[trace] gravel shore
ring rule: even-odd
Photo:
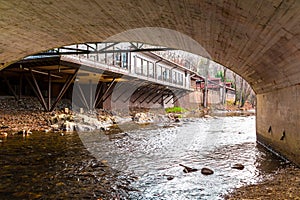
[[[300,169],[294,166],[289,166],[280,170],[271,178],[261,183],[242,187],[235,190],[230,194],[225,196],[225,199],[232,200],[240,200],[242,199],[247,200],[251,199],[270,200],[300,200]]]

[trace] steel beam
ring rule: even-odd
[[[57,105],[58,103],[61,99],[71,84],[73,80],[74,80],[79,69],[80,68],[76,69],[74,74],[69,76],[62,89],[57,97],[55,101],[52,105],[50,111],[53,111]]]
[[[145,88],[140,91],[142,91],[136,99],[130,102],[134,103],[141,97],[148,92],[150,91],[146,90],[149,88]]]
[[[10,92],[12,92],[13,96],[14,96],[15,100],[18,100],[18,97],[16,93],[13,89],[10,83],[9,84],[9,80],[4,76],[3,77],[7,85]]]
[[[110,90],[109,92],[108,90],[108,95],[106,95],[105,99],[104,97],[102,101],[104,102],[105,101],[109,98],[107,97],[110,97],[113,91],[114,90]],[[117,82],[116,82],[112,84],[114,85],[115,86]]]
[[[139,102],[142,103],[147,99],[154,94],[156,93],[152,92],[150,93],[141,101]]]
[[[93,93],[93,87],[92,80],[89,80],[89,109],[92,110],[93,108],[93,104],[94,106],[93,101],[93,96],[94,98]]]
[[[48,107],[47,106],[44,98],[42,94],[39,86],[33,73],[30,67],[29,70],[31,74],[36,90],[38,95],[43,107],[44,107],[45,111],[49,111]]]
[[[51,73],[52,72],[48,71],[48,112],[51,108]]]
[[[79,51],[80,52],[75,51],[75,49],[73,48],[59,48],[61,49],[74,50],[74,51],[57,52],[53,51],[44,52],[33,55],[34,56],[46,56],[53,55],[51,56],[60,55],[73,55],[86,54],[90,54],[115,53],[120,53],[137,52],[141,52],[158,51],[162,51],[175,50],[172,48],[154,48],[136,49],[123,49],[105,50],[100,50],[95,51],[87,50],[82,50],[78,49]]]
[[[179,99],[185,95],[186,95],[186,92],[184,91],[181,96],[180,94],[179,97],[176,98],[176,101],[175,99],[173,103],[177,102]]]
[[[42,102],[42,101],[39,96],[38,93],[33,85],[30,80],[26,75],[25,77],[31,88],[37,97],[43,107]]]
[[[97,104],[100,95],[103,87],[103,83],[101,82],[98,83],[98,85],[101,85],[96,88],[96,91],[97,89],[94,102],[93,107],[94,109],[96,106],[96,102]]]
[[[157,92],[157,94],[153,96],[153,99],[152,97],[149,101],[145,102],[148,104],[154,100],[158,95],[161,95],[160,91],[158,94]]]
[[[114,77],[108,88],[107,88],[99,100],[96,104],[95,108],[97,108],[100,103],[103,99],[104,97],[114,84],[116,79],[116,77]]]
[[[80,93],[80,97],[81,97],[87,109],[91,109],[89,107],[89,103],[88,105],[87,100],[81,87],[80,84],[75,84],[78,89]]]

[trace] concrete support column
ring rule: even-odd
[[[300,117],[299,113],[300,105],[300,85],[294,86],[282,89],[272,92],[257,95],[257,117],[256,121],[257,133],[257,140],[268,146],[274,150],[295,163],[300,166]]]

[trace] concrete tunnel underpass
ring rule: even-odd
[[[20,2],[16,0],[1,3],[2,21],[0,57],[1,70],[24,57],[65,45],[88,42],[111,42],[132,41],[179,49],[212,59],[240,75],[251,85],[257,95],[257,139],[294,162],[300,165],[299,108],[298,100],[300,89],[300,67],[300,17],[298,13],[300,6],[300,1],[247,1],[243,0],[233,1],[202,1],[198,2],[190,1],[185,2],[173,1],[142,1],[135,3],[128,1],[100,1],[95,1],[87,3],[76,1],[56,1],[45,3],[33,1]],[[281,140],[284,133],[285,138]]]

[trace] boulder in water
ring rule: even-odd
[[[244,165],[238,163],[236,164],[235,164],[230,168],[234,169],[243,170],[244,169]]]
[[[201,173],[205,175],[210,175],[214,173],[214,171],[208,168],[205,167],[201,169]]]

